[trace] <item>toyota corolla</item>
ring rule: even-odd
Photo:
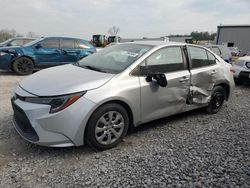
[[[76,63],[43,70],[25,78],[16,88],[14,95],[11,99],[14,112],[14,125],[19,134],[25,139],[35,144],[54,147],[79,146],[87,143],[100,150],[112,148],[117,145],[126,134],[128,129],[150,121],[183,112],[203,107],[209,113],[217,113],[221,108],[224,101],[229,99],[234,87],[233,75],[231,71],[231,66],[213,52],[203,47],[189,44],[158,42],[152,41],[150,42],[143,42],[127,43],[111,46],[83,59]]]

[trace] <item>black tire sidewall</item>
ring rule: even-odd
[[[211,99],[209,103],[209,104],[206,109],[207,113],[212,114],[217,114],[215,113],[219,112],[223,105],[225,100],[225,96],[226,96],[224,88],[220,86],[215,86],[212,92]],[[215,95],[217,92],[221,92],[221,93],[223,96],[223,101],[219,108],[215,109],[214,110],[212,106]]]
[[[85,135],[85,141],[92,147],[93,147],[98,150],[104,150],[109,149],[114,147],[121,141],[124,136],[126,136],[129,126],[129,117],[127,112],[125,108],[122,106],[118,104],[114,103],[110,103],[103,105],[96,110],[92,115],[89,120],[87,124]],[[124,118],[125,126],[122,134],[120,138],[113,143],[108,145],[104,145],[99,143],[96,139],[95,134],[95,127],[97,122],[102,115],[108,112],[109,111],[116,111],[120,113],[123,117]]]
[[[21,57],[17,59],[13,62],[12,66],[13,68],[13,70],[14,72],[20,75],[27,75],[32,73],[34,69],[34,65],[33,61],[29,58],[25,57]],[[25,73],[19,70],[17,66],[17,62],[23,59],[27,59],[26,60],[31,62],[33,66],[32,67],[32,68],[29,72]]]

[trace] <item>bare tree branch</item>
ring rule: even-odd
[[[109,28],[108,32],[111,36],[115,36],[120,32],[120,28],[116,26],[112,26],[114,27]]]

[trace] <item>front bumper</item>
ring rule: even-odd
[[[235,72],[234,75],[234,77],[239,79],[243,81],[249,81],[250,83],[250,69],[244,68],[246,67],[234,66],[233,68]]]
[[[250,70],[249,72],[243,71],[242,70],[239,74],[239,77],[237,77],[241,80],[248,81],[250,82]]]
[[[95,104],[84,97],[84,96],[79,99],[73,104],[65,109],[59,112],[55,113],[49,113],[50,109],[49,105],[31,103],[23,101],[19,98],[15,99],[12,99],[12,103],[14,114],[14,124],[17,131],[23,138],[30,142],[35,144],[44,146],[57,147],[78,146],[84,144],[84,131],[88,120],[92,112],[91,110],[94,108]],[[19,86],[15,93],[19,94],[24,94],[24,90],[22,91]]]

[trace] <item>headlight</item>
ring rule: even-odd
[[[51,106],[50,113],[53,113],[58,112],[66,108],[72,104],[76,101],[87,92],[85,91],[86,92],[77,93],[69,95],[60,96],[56,97],[27,97],[23,100],[31,103],[46,104]]]
[[[246,62],[246,67],[249,68],[250,68],[250,62]]]

